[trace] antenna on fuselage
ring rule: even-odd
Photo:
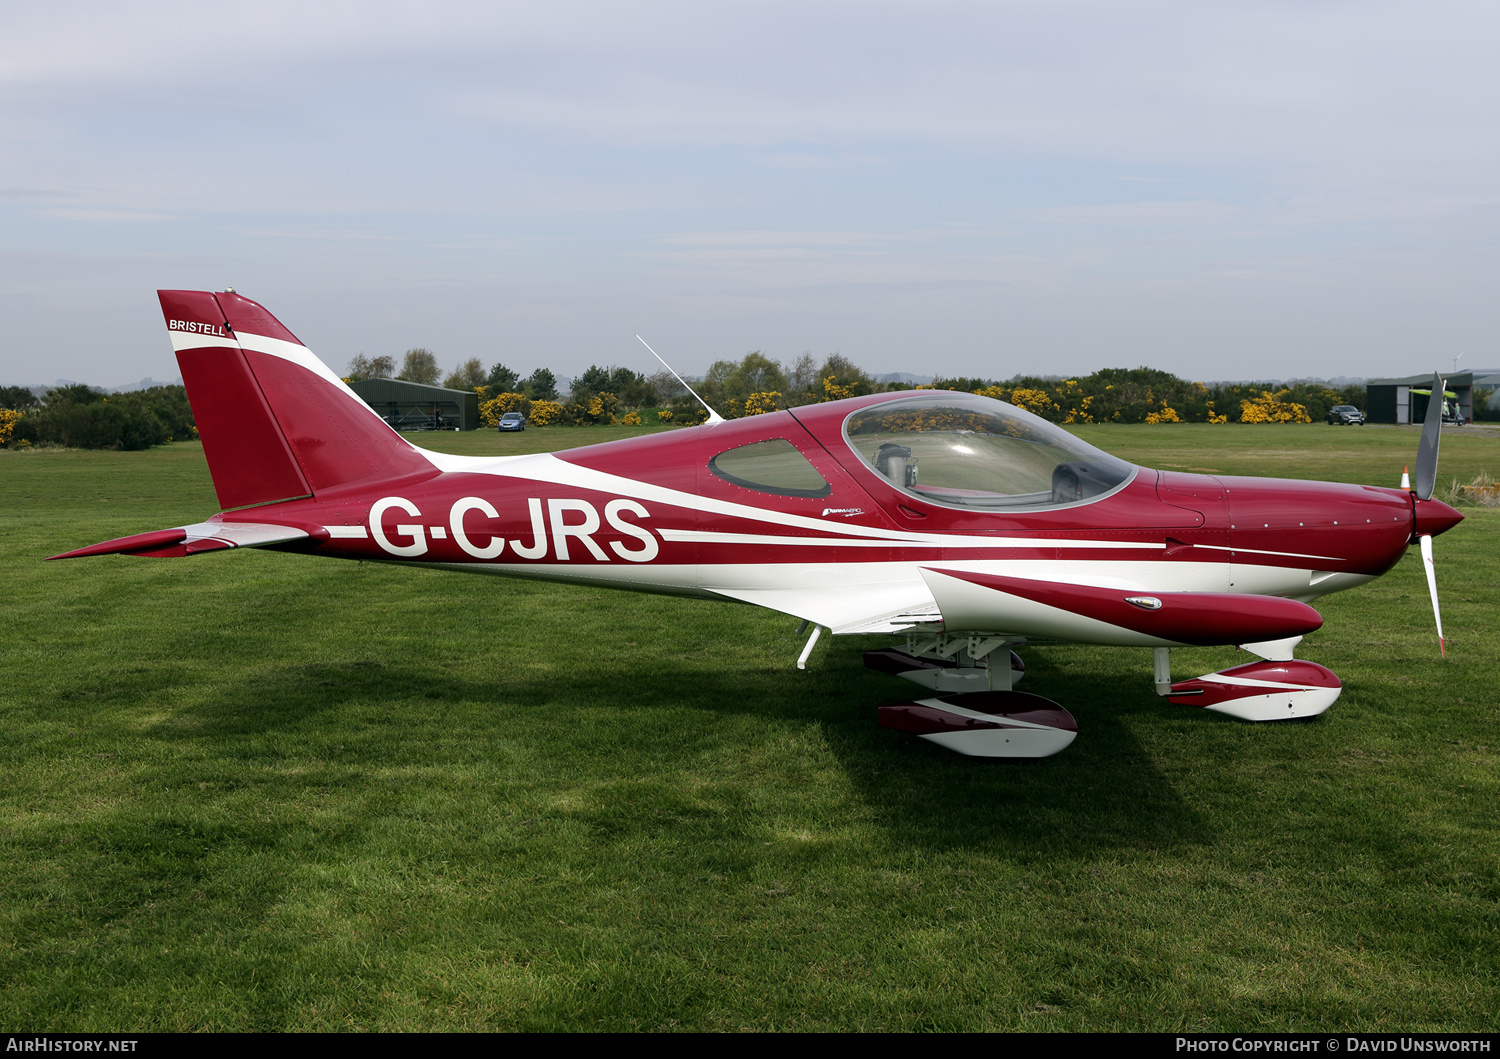
[[[712,425],[716,423],[725,422],[723,418],[699,395],[686,382],[644,339],[637,335],[636,337],[652,354],[688,391],[709,413],[704,425]]]

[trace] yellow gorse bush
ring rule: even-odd
[[[480,405],[480,416],[485,425],[491,428],[497,427],[501,414],[514,411],[527,415],[532,403],[521,393],[502,393]]]
[[[778,391],[752,393],[746,398],[744,406],[744,415],[749,416],[768,413],[776,410],[777,400],[783,395]]]
[[[821,400],[825,402],[839,400],[854,396],[854,388],[850,386],[842,386],[835,384],[835,376],[828,376],[822,380],[824,395]]]
[[[1040,416],[1045,416],[1059,407],[1043,390],[1024,388],[1018,388],[1012,391],[1010,403]]]
[[[8,444],[11,439],[17,422],[23,417],[25,413],[7,409],[0,409],[0,445]]]
[[[1061,392],[1067,406],[1067,410],[1062,421],[1067,424],[1078,423],[1090,423],[1094,421],[1089,409],[1094,399],[1093,395],[1087,395],[1082,392],[1082,388],[1076,379],[1064,380]]]
[[[1264,390],[1258,398],[1242,401],[1241,408],[1241,423],[1311,423],[1311,417],[1303,405],[1281,399],[1291,391],[1283,389],[1274,394]]]

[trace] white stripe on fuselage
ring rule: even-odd
[[[811,529],[831,536],[820,538],[752,535],[710,531],[660,531],[664,539],[708,543],[810,546],[888,547],[895,545],[972,549],[1013,548],[1056,548],[1062,550],[1115,550],[1160,551],[1167,544],[1155,542],[925,533],[877,528],[762,509],[748,505],[713,499],[580,466],[547,453],[510,457],[476,457],[437,453],[412,445],[371,409],[370,418],[442,471],[473,473],[579,487],[619,496],[664,503],[689,510],[751,520],[786,528]],[[240,346],[295,363],[369,407],[308,348],[300,344],[243,331],[235,333]],[[1206,545],[1211,550],[1319,561],[1320,566],[1345,562],[1342,558]],[[173,349],[228,345],[218,341],[204,341],[204,335],[172,331]]]
[[[745,545],[765,545],[827,547],[880,548],[884,549],[913,547],[948,549],[961,548],[990,550],[999,547],[1052,548],[1053,541],[999,541],[977,537],[962,537],[943,540],[895,540],[888,538],[841,538],[768,535],[662,528],[655,530],[667,542]],[[1071,546],[1114,547],[1110,542],[1066,542]],[[1132,544],[1132,548],[1160,548],[1160,545]]]
[[[757,535],[701,530],[659,530],[665,539],[708,543],[802,545],[844,545],[858,547],[912,545],[951,548],[1055,548],[1063,550],[1120,550],[1161,551],[1167,543],[1046,537],[1021,537],[984,534],[942,534],[884,529],[765,510],[751,506],[704,497],[579,466],[549,453],[490,459],[427,454],[442,469],[567,485],[673,505],[697,511],[775,524],[782,527],[815,530],[831,536],[820,538]],[[1344,562],[1340,558],[1213,546],[1214,551],[1316,560],[1322,565]]]
[[[1135,542],[925,533],[884,529],[767,510],[747,505],[705,497],[580,466],[548,453],[496,458],[457,457],[439,453],[426,454],[441,470],[483,474],[581,488],[713,514],[773,524],[780,527],[812,530],[831,535],[834,540],[776,536],[764,538],[766,543],[813,544],[838,542],[856,545],[888,546],[910,544],[960,548],[1036,548],[1161,550],[1165,543]],[[723,543],[754,543],[757,535],[680,530],[676,533],[712,534],[723,538]],[[708,542],[705,537],[680,538]]]
[[[936,605],[920,571],[925,566],[945,571],[981,573],[1107,589],[1164,592],[1228,592],[1229,565],[1166,561],[1079,560],[967,560],[939,562],[743,563],[713,565],[582,563],[524,564],[520,563],[432,564],[459,571],[558,580],[620,588],[734,599],[798,617],[831,629],[835,633],[867,631],[871,623]],[[1253,568],[1263,578],[1257,590],[1299,598],[1309,596],[1307,569]]]

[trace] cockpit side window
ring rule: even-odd
[[[1133,466],[1091,446],[1058,427],[1014,406],[975,395],[939,393],[869,406],[850,415],[844,424],[848,444],[873,470],[903,492],[933,502],[969,508],[1015,510],[1062,506],[1096,499],[1123,485],[1134,473]]]
[[[722,480],[741,487],[772,495],[809,498],[823,498],[831,494],[831,486],[808,460],[787,439],[773,439],[740,446],[721,453],[711,459],[708,465],[710,472]]]

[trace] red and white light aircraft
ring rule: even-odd
[[[897,646],[865,654],[866,664],[923,685],[929,697],[879,709],[881,723],[978,757],[1041,757],[1063,750],[1076,735],[1076,722],[1059,704],[1013,689],[1023,667],[1011,647],[1030,642],[1064,641],[1154,648],[1157,691],[1172,700],[1256,721],[1314,717],[1339,697],[1341,681],[1323,666],[1292,658],[1295,645],[1323,622],[1309,602],[1378,577],[1420,541],[1436,611],[1430,540],[1463,518],[1433,495],[1440,419],[1428,414],[1418,455],[1416,490],[1162,472],[1133,466],[1016,407],[967,393],[912,391],[850,399],[548,454],[478,459],[423,451],[402,438],[262,306],[235,293],[163,291],[160,299],[222,508],[205,522],[108,541],[53,558],[112,554],[174,558],[242,546],[747,602],[791,615],[813,627],[799,668],[820,634],[893,634]],[[1168,651],[1186,645],[1240,645],[1263,660],[1173,683]]]

